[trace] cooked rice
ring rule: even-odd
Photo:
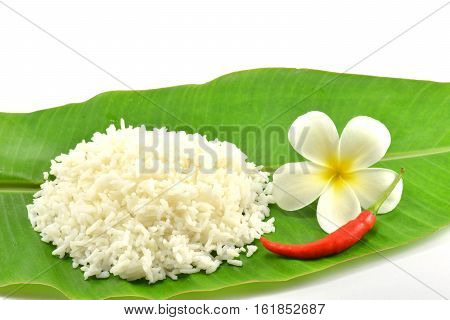
[[[227,142],[209,141],[204,136],[182,132],[169,132],[164,128],[145,132],[146,146],[159,141],[154,152],[145,152],[145,167],[154,169],[145,171],[139,170],[139,128],[125,127],[123,120],[119,129],[112,125],[103,133],[95,133],[90,143],[83,141],[67,154],[61,154],[51,161],[50,173],[44,173],[45,182],[34,196],[33,203],[27,206],[29,219],[35,230],[39,232],[43,241],[52,243],[57,247],[52,253],[62,258],[67,254],[72,258],[74,268],[81,266],[85,279],[89,277],[107,278],[111,273],[129,281],[144,278],[150,283],[169,277],[176,280],[178,274],[189,274],[203,271],[213,273],[224,260],[235,266],[241,266],[243,262],[238,259],[241,252],[246,251],[244,246],[251,243],[265,233],[274,231],[273,218],[264,221],[269,215],[268,204],[273,202],[268,174],[251,162],[246,162],[246,156],[233,144]],[[256,246],[247,246],[247,256],[254,254]]]
[[[258,247],[254,245],[249,245],[248,244],[247,249],[246,257],[250,257],[257,251]]]

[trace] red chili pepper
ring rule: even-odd
[[[284,256],[300,259],[315,259],[339,253],[349,248],[357,242],[368,232],[372,229],[376,221],[376,214],[382,204],[387,198],[400,180],[404,171],[402,168],[400,172],[378,202],[370,209],[364,210],[354,219],[350,221],[332,233],[319,240],[305,244],[285,244],[271,241],[263,237],[260,240],[265,248],[274,253]]]

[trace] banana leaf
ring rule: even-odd
[[[280,282],[333,267],[340,263],[371,254],[383,255],[384,250],[404,245],[430,234],[448,225],[450,221],[449,203],[450,99],[450,83],[397,79],[333,73],[315,70],[270,68],[238,72],[224,76],[202,85],[185,85],[176,87],[141,91],[118,91],[102,93],[87,101],[25,114],[0,113],[0,287],[15,285],[42,285],[55,288],[70,299],[102,299],[116,297],[131,297],[164,299],[191,292],[218,290],[222,288],[258,282]],[[359,243],[341,254],[312,261],[294,260],[276,256],[264,250],[257,241],[259,249],[251,258],[242,258],[244,266],[240,268],[223,264],[215,273],[208,275],[201,273],[181,277],[176,281],[168,279],[149,286],[145,280],[130,282],[115,277],[84,280],[80,269],[72,269],[70,258],[60,259],[50,254],[55,246],[42,242],[28,221],[26,207],[43,181],[42,172],[49,169],[51,158],[67,152],[83,139],[89,140],[94,132],[103,131],[112,123],[118,124],[121,117],[132,126],[160,127],[206,134],[208,138],[232,141],[246,153],[250,160],[272,170],[289,161],[298,161],[302,158],[292,150],[287,139],[287,130],[296,117],[312,109],[327,113],[341,131],[349,119],[358,115],[366,115],[384,122],[392,134],[392,143],[387,155],[375,166],[397,170],[402,167],[406,168],[403,197],[398,207],[390,213],[380,216],[373,230]],[[316,220],[315,205],[293,212],[286,212],[271,204],[271,215],[275,217],[276,233],[267,236],[273,240],[295,243],[311,241],[324,236]]]

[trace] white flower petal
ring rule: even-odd
[[[277,169],[273,176],[273,190],[272,194],[277,204],[283,209],[288,211],[292,211],[300,209],[308,205],[318,198],[326,187],[330,179],[327,179],[324,174],[327,169],[311,162],[300,162],[298,163],[288,163]]]
[[[332,120],[324,113],[316,111],[311,111],[297,118],[291,126],[288,135],[289,140],[294,149],[298,152],[305,158],[318,164],[326,166],[330,158],[336,158],[339,142],[339,138],[337,130]]]
[[[331,233],[351,220],[357,217],[361,210],[360,204],[355,194],[345,181],[338,179],[340,180],[333,180],[328,188],[319,198],[317,209],[317,218],[320,226],[326,233]]]
[[[343,131],[340,139],[339,148],[339,153],[341,161],[346,162],[351,164],[351,170],[363,169],[368,167],[379,161],[385,154],[391,142],[390,133],[384,124],[372,118],[364,116],[358,116],[349,121]]]
[[[366,209],[374,204],[390,186],[397,175],[394,171],[386,169],[374,168],[359,170],[353,173],[354,178],[348,182],[358,198],[362,207]],[[378,213],[386,213],[391,211],[396,207],[400,200],[403,188],[403,183],[401,179],[399,182],[385,201],[380,208]]]

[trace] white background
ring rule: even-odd
[[[310,319],[333,319],[360,320],[363,316],[363,320],[380,320],[388,313],[391,319],[448,319],[448,304],[444,301],[422,301],[418,303],[412,300],[406,301],[357,301],[346,301],[324,300],[313,302],[321,313],[311,314],[278,314],[274,315],[269,312],[263,315],[262,304],[269,306],[275,304],[277,308],[280,303],[269,300],[261,300],[257,302],[245,300],[217,301],[135,301],[92,301],[87,300],[71,301],[27,301],[25,309],[23,301],[17,301],[9,300],[0,302],[2,316],[6,315],[5,319],[60,320],[62,313],[65,320],[79,320],[89,314],[89,320],[98,318],[112,320],[135,319],[172,319],[195,320],[204,319],[225,320],[234,319],[257,320]],[[140,307],[153,308],[153,313],[140,315],[125,313],[124,307]],[[184,306],[195,309],[201,314],[177,313],[176,317],[169,317],[168,312],[174,316],[174,308],[184,308]],[[292,304],[301,304],[306,310],[312,302],[300,302],[296,300],[283,300],[282,305],[290,304],[291,310],[297,308]],[[231,307],[239,307],[239,313],[235,312],[231,313],[223,308],[229,309]],[[204,313],[202,305],[208,306],[210,314]],[[259,304],[259,313],[256,312],[255,304]],[[160,305],[162,313],[158,313]],[[326,306],[316,306],[320,303]],[[173,310],[167,311],[167,306]],[[219,313],[214,315],[214,309]]]
[[[229,72],[246,69],[266,67],[286,67],[318,69],[341,72],[360,62],[348,71],[354,73],[450,82],[450,5],[446,6],[402,35],[400,34],[445,4],[445,1],[247,1],[60,1],[5,1],[0,3],[0,112],[26,112],[85,100],[103,91],[122,89],[146,89],[191,83],[202,83]],[[197,297],[223,298],[306,299],[440,299],[439,295],[382,257],[374,256],[345,264],[313,276],[269,287],[250,286],[242,293],[231,290]],[[383,255],[415,277],[450,298],[450,229],[446,228],[432,236]],[[6,7],[5,4],[36,24],[34,25]]]

